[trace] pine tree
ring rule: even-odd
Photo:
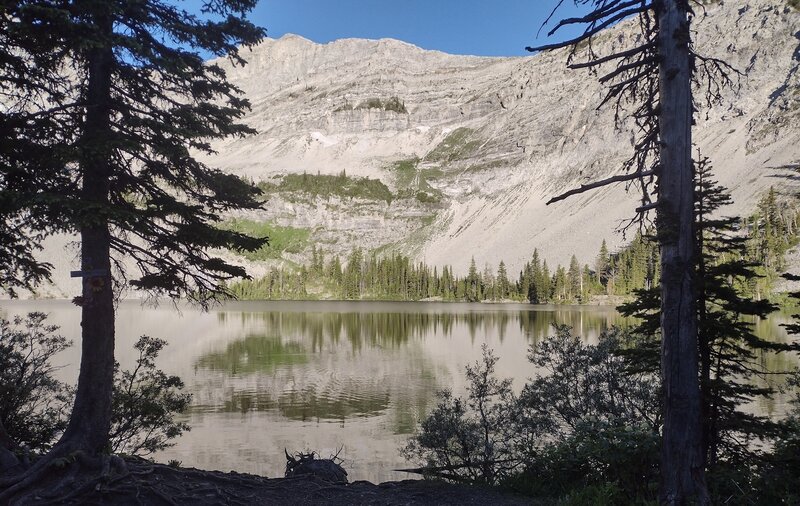
[[[537,303],[546,304],[551,301],[552,293],[552,282],[550,276],[550,272],[546,261],[544,261],[542,267],[538,280],[536,280],[536,287]]]
[[[47,468],[49,460],[79,451],[99,459],[107,447],[110,422],[114,355],[114,290],[125,280],[136,289],[172,297],[184,296],[203,304],[226,294],[225,281],[246,275],[245,270],[209,253],[215,249],[255,250],[266,242],[220,227],[220,217],[230,210],[259,208],[258,189],[237,178],[205,165],[196,154],[211,154],[210,140],[251,134],[254,130],[239,122],[249,106],[239,90],[228,82],[222,66],[206,63],[200,53],[227,57],[236,64],[244,64],[238,48],[258,43],[264,32],[245,20],[244,15],[256,5],[253,0],[216,1],[213,9],[224,21],[203,20],[171,4],[155,0],[134,2],[111,0],[103,2],[65,2],[54,9],[52,3],[16,2],[29,9],[25,15],[49,17],[57,10],[57,21],[39,18],[28,24],[44,22],[53,34],[43,39],[54,45],[40,48],[57,59],[52,69],[59,86],[39,89],[38,102],[54,105],[41,113],[50,118],[54,158],[43,164],[36,176],[47,182],[37,189],[62,181],[69,183],[31,212],[59,215],[58,228],[81,235],[82,295],[74,300],[82,309],[81,364],[70,423],[56,447],[30,471],[35,476]],[[112,276],[112,266],[126,266],[126,258],[140,271],[127,271],[123,277]],[[8,37],[10,25],[4,10],[3,37]],[[0,501],[18,492],[11,486]],[[50,172],[60,161],[66,164]]]
[[[505,263],[501,260],[498,267],[497,278],[496,282],[497,284],[497,298],[502,300],[506,299],[510,297],[510,289],[509,291],[510,283],[508,277],[506,268]]]
[[[567,280],[568,294],[567,298],[569,301],[582,300],[583,290],[583,281],[581,269],[577,259],[575,255],[572,255],[569,269],[567,273]]]
[[[609,253],[605,239],[603,239],[595,264],[595,270],[597,282],[603,284],[607,284],[608,268],[609,270],[610,260]]]
[[[726,486],[721,478],[730,468],[748,469],[758,461],[759,448],[776,433],[777,425],[765,417],[748,413],[747,405],[758,398],[768,398],[775,393],[769,388],[759,386],[752,380],[767,373],[759,357],[762,352],[785,352],[798,348],[794,345],[770,342],[755,335],[753,325],[747,317],[764,317],[775,308],[765,301],[749,299],[736,289],[737,281],[755,276],[755,264],[744,260],[747,239],[739,231],[737,218],[717,217],[717,210],[731,202],[724,188],[711,181],[707,161],[698,164],[696,191],[697,256],[700,260],[695,277],[697,281],[699,336],[699,374],[701,390],[703,461],[715,488]],[[657,289],[640,290],[635,301],[621,307],[623,314],[642,318],[637,332],[651,338],[640,343],[638,349],[630,352],[632,368],[658,371],[660,299]],[[723,497],[726,490],[715,490],[717,497]]]
[[[463,296],[470,302],[478,302],[481,298],[481,284],[474,257],[471,260],[465,285],[465,292]]]

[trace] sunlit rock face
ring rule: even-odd
[[[207,160],[222,169],[270,184],[265,209],[244,217],[254,221],[298,228],[308,232],[306,241],[277,256],[295,262],[308,261],[313,243],[330,254],[344,254],[354,247],[404,252],[434,265],[451,264],[457,274],[465,272],[473,256],[479,267],[505,260],[510,272],[516,272],[537,247],[549,264],[567,263],[574,252],[582,263],[591,263],[604,237],[612,248],[627,240],[615,230],[635,213],[637,192],[626,193],[624,185],[586,193],[546,207],[547,199],[569,188],[618,172],[632,151],[633,134],[629,122],[616,126],[612,107],[596,110],[605,90],[588,71],[566,69],[567,51],[508,58],[457,56],[421,49],[401,41],[345,39],[321,45],[292,34],[242,52],[249,65],[233,68],[227,60],[218,61],[233,82],[245,92],[253,107],[244,120],[259,131],[257,135],[215,143],[218,154]],[[783,0],[727,0],[699,9],[694,24],[697,53],[723,59],[744,74],[723,91],[722,101],[709,110],[698,88],[695,139],[698,150],[713,161],[717,178],[732,191],[735,203],[725,214],[751,213],[755,199],[770,185],[792,192],[786,169],[800,163],[800,14]],[[362,176],[383,182],[391,197],[335,191],[326,195],[281,189],[286,174],[341,175],[350,183]],[[627,23],[601,35],[594,48],[600,54],[631,47],[639,37],[635,24]],[[257,276],[274,261],[248,262]],[[54,255],[64,248],[49,248]]]
[[[253,107],[246,121],[260,131],[257,136],[220,143],[214,162],[227,170],[263,181],[286,173],[345,174],[380,179],[399,197],[388,203],[355,198],[300,199],[274,194],[259,218],[310,229],[326,250],[342,253],[355,245],[372,248],[387,244],[435,264],[452,263],[457,271],[465,270],[471,257],[495,265],[502,259],[516,270],[537,246],[549,261],[565,263],[574,251],[583,262],[592,260],[603,238],[616,245],[625,239],[613,232],[636,208],[636,195],[618,187],[589,193],[546,208],[544,201],[563,190],[614,173],[631,153],[632,134],[626,123],[615,129],[612,108],[596,111],[604,89],[588,72],[567,70],[565,51],[517,58],[490,58],[448,55],[393,40],[340,40],[323,45],[292,35],[265,42],[244,55],[250,62],[245,68],[228,68],[231,79],[247,93]],[[800,162],[800,93],[798,89],[800,57],[800,15],[782,0],[721,1],[696,14],[697,52],[724,59],[744,73],[734,90],[726,90],[721,104],[697,114],[696,142],[702,153],[714,162],[718,179],[732,190],[737,205],[727,212],[750,212],[754,199],[767,185],[788,186],[779,169]],[[632,46],[638,34],[630,23],[602,36],[596,46],[600,54]],[[367,106],[370,99],[386,100],[397,96],[406,110],[397,111]],[[416,159],[411,178],[397,172],[397,161]],[[435,197],[426,203],[412,196],[421,188]]]

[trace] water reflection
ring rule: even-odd
[[[465,392],[464,366],[480,358],[482,343],[487,343],[499,357],[498,370],[501,376],[513,378],[517,389],[534,373],[527,359],[527,348],[551,333],[553,323],[571,325],[575,333],[592,342],[606,327],[628,324],[610,307],[585,307],[427,303],[350,302],[252,302],[227,304],[206,313],[182,305],[180,313],[169,305],[147,309],[132,301],[118,307],[117,356],[123,367],[129,367],[135,358],[132,345],[141,334],[166,338],[170,343],[159,359],[159,365],[169,373],[181,375],[193,395],[193,405],[185,419],[194,427],[174,447],[156,456],[160,460],[178,459],[186,466],[255,473],[270,476],[282,475],[285,460],[282,449],[312,449],[325,453],[342,447],[350,478],[377,481],[409,478],[391,470],[408,466],[397,450],[435,403],[435,391],[447,387],[459,394]],[[12,315],[38,309],[51,313],[51,322],[61,326],[64,335],[77,341],[80,330],[78,308],[62,301],[0,301],[0,311]],[[779,340],[789,339],[779,325],[789,318],[778,315],[755,323],[758,334]],[[63,380],[76,380],[79,351],[77,345],[60,358]],[[766,354],[761,358],[772,371],[797,366],[794,357]],[[764,413],[780,413],[782,399],[753,408]]]
[[[414,339],[422,339],[431,334],[450,336],[457,327],[465,327],[472,342],[480,335],[496,335],[501,342],[506,338],[510,322],[516,323],[519,331],[533,343],[552,332],[552,324],[565,324],[574,328],[576,334],[594,338],[603,330],[613,325],[625,326],[628,321],[612,309],[605,307],[590,308],[573,306],[522,306],[527,309],[516,309],[521,305],[505,305],[489,306],[462,304],[427,304],[435,307],[426,309],[423,304],[360,302],[362,303],[331,303],[330,311],[316,312],[288,311],[218,311],[217,318],[223,324],[238,320],[243,325],[259,322],[263,327],[267,336],[302,337],[309,342],[311,351],[319,351],[326,341],[336,343],[345,338],[355,350],[365,347],[399,347]],[[343,305],[363,305],[360,311],[344,312],[335,310]],[[405,311],[382,312],[394,304],[399,305]],[[304,307],[308,303],[294,303]]]
[[[446,339],[453,346],[463,346],[460,340],[467,335],[470,350],[491,335],[502,345],[510,333],[515,341],[513,345],[523,357],[527,346],[548,334],[553,323],[573,325],[581,334],[594,338],[603,328],[626,322],[613,311],[576,309],[508,306],[499,309],[465,305],[440,305],[437,312],[427,305],[349,304],[345,307],[334,305],[326,311],[219,311],[216,316],[221,325],[235,324],[260,330],[226,344],[224,349],[211,351],[199,357],[194,364],[196,378],[206,378],[194,385],[203,401],[194,403],[193,409],[198,412],[246,413],[252,411],[274,411],[291,420],[342,423],[354,417],[388,417],[392,434],[411,433],[420,414],[427,412],[438,389],[450,385],[452,369],[439,375],[424,351],[428,340]]]

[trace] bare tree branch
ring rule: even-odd
[[[582,185],[578,188],[573,189],[552,198],[545,205],[549,205],[567,198],[574,195],[586,192],[587,191],[619,182],[629,181],[657,174],[655,170],[650,170],[648,171],[639,171],[632,173],[619,175],[587,184]]]

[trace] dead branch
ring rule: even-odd
[[[615,53],[586,62],[568,65],[568,69],[578,69],[595,67],[605,63],[619,59],[629,58],[638,54],[655,48],[655,43],[649,42],[632,49]]]
[[[656,173],[655,169],[647,171],[639,171],[632,173],[619,175],[587,184],[582,185],[578,188],[573,189],[551,198],[545,205],[549,205],[567,198],[574,195],[615,183],[629,181],[657,174]]]

